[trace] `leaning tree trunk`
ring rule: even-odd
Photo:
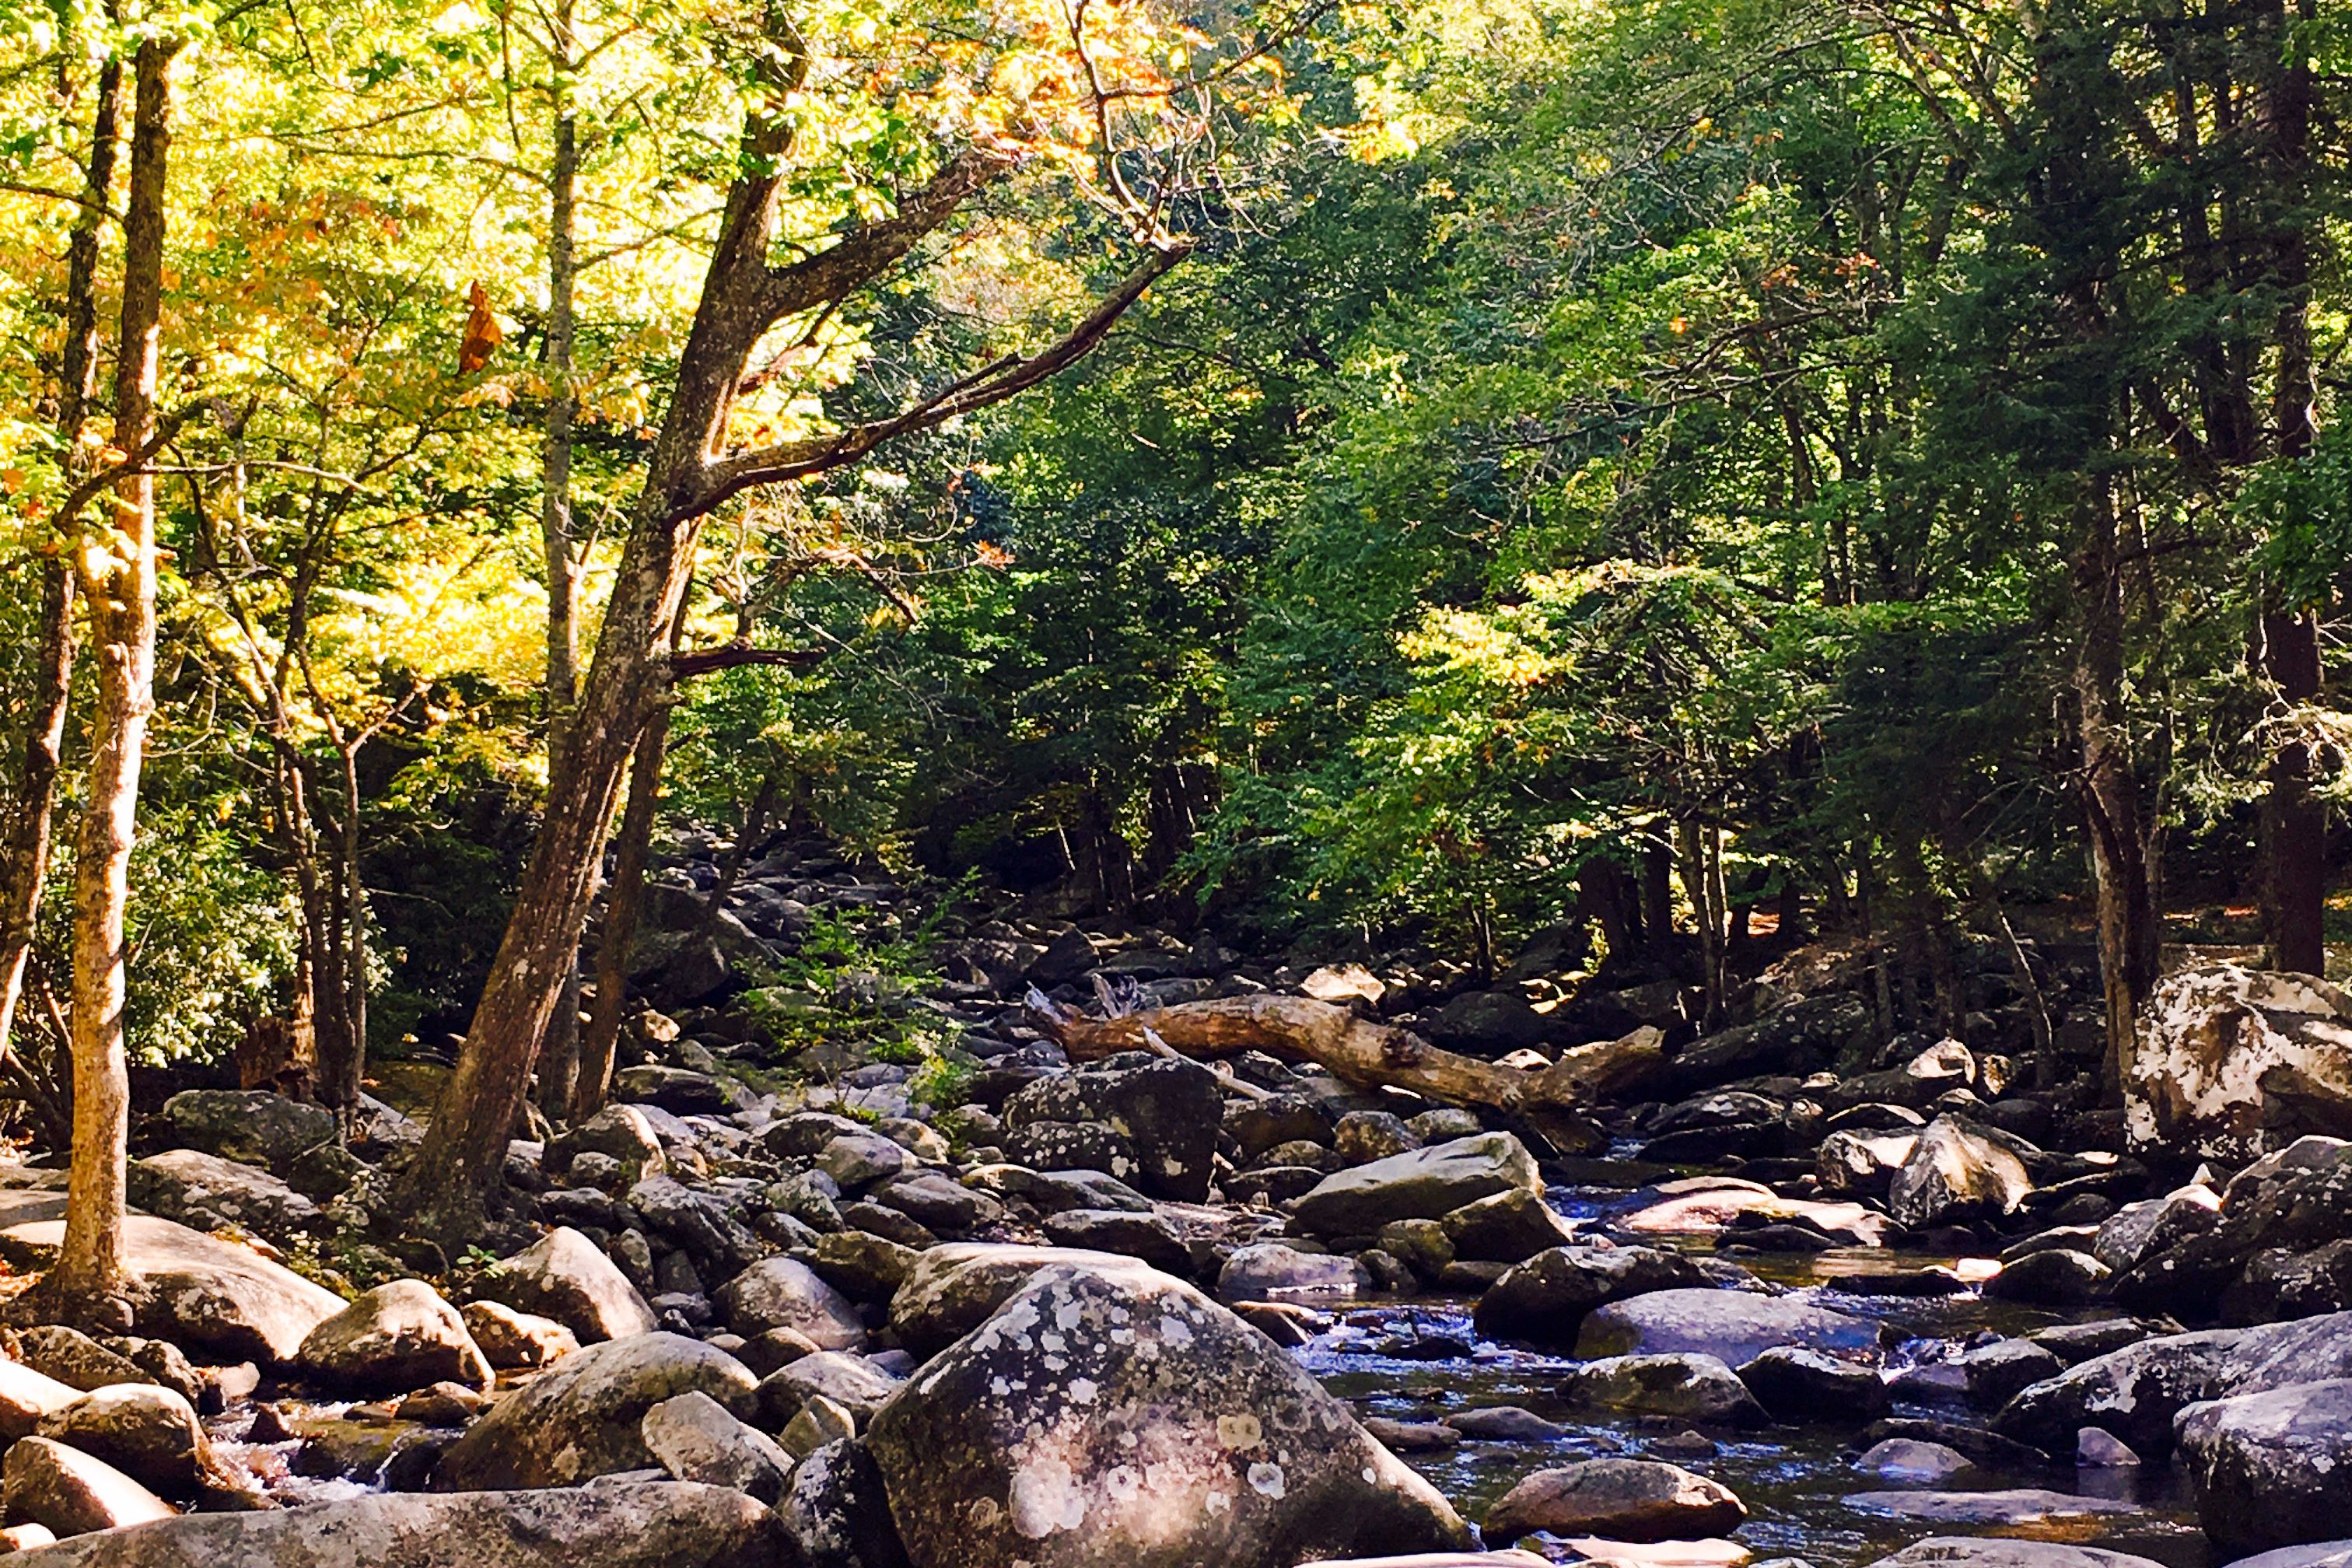
[[[571,1113],[574,1122],[584,1121],[603,1109],[609,1093],[627,990],[628,959],[640,915],[669,723],[669,709],[666,707],[645,726],[631,764],[629,793],[617,843],[615,861],[598,952],[594,1005],[583,1037]]]
[[[154,484],[145,451],[154,434],[166,190],[170,142],[172,46],[149,38],[137,50],[115,410],[114,445],[133,465],[117,489],[116,548],[103,556],[85,552],[85,589],[98,674],[89,783],[76,859],[72,1031],[74,1124],[64,1242],[48,1287],[61,1300],[93,1303],[121,1295],[128,1284],[124,1251],[129,1095],[125,1031],[125,916],[145,733],[152,708],[156,615]]]
[[[74,648],[75,567],[69,552],[62,549],[42,566],[42,600],[35,679],[29,697],[25,752],[16,793],[14,822],[0,859],[0,1059],[5,1058],[23,988],[48,865],[55,795],[68,712]],[[58,430],[68,453],[80,450],[80,430],[95,384],[99,350],[96,286],[100,216],[110,201],[122,100],[121,61],[110,57],[97,76],[89,158],[85,171],[84,202],[68,239]]]

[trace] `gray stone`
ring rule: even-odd
[[[2175,1433],[2179,1463],[2195,1488],[2200,1521],[2219,1550],[2235,1555],[2335,1538],[2352,1513],[2352,1379],[2330,1379],[2190,1405],[2176,1415]]]
[[[170,1150],[131,1163],[126,1173],[129,1201],[136,1207],[203,1231],[238,1227],[281,1246],[290,1245],[320,1225],[320,1210],[311,1200],[265,1169],[191,1149]]]
[[[1835,1353],[1857,1354],[1874,1351],[1879,1342],[1875,1323],[1792,1299],[1731,1290],[1675,1289],[1627,1298],[1598,1307],[1585,1318],[1576,1342],[1580,1357],[1687,1352],[1713,1355],[1729,1364],[1745,1364],[1776,1346],[1793,1345]]]
[[[1741,1524],[1748,1511],[1735,1494],[1718,1483],[1676,1466],[1652,1460],[1601,1458],[1538,1471],[1519,1482],[1490,1510],[1482,1531],[1488,1540],[1501,1543],[1538,1531],[1562,1536],[1594,1536],[1630,1542],[1697,1539],[1721,1534]]]
[[[1114,1254],[995,1243],[950,1243],[922,1252],[890,1302],[889,1322],[900,1343],[919,1357],[928,1358],[981,1324],[1041,1270],[1057,1265],[1081,1266],[1095,1270],[1149,1270],[1137,1260]]]
[[[362,1294],[340,1312],[319,1324],[305,1340],[297,1361],[314,1379],[340,1390],[362,1394],[393,1394],[440,1382],[451,1382],[487,1391],[496,1380],[492,1364],[471,1335],[458,1311],[422,1279],[392,1280]]]
[[[1733,1270],[1682,1253],[1650,1247],[1595,1245],[1561,1247],[1538,1254],[1507,1272],[1481,1295],[1475,1314],[1478,1332],[1493,1337],[1564,1347],[1573,1344],[1587,1312],[1610,1301],[1666,1289],[1706,1288],[1720,1283]]]
[[[1657,1415],[1707,1425],[1740,1426],[1765,1426],[1767,1414],[1744,1383],[1726,1363],[1710,1354],[1668,1353],[1604,1357],[1570,1369],[1559,1387],[1560,1396],[1573,1405],[1632,1415]]]
[[[824,1445],[806,1455],[793,1474],[786,1496],[776,1509],[778,1519],[803,1568],[908,1568],[906,1555],[890,1516],[881,1475],[863,1446],[846,1440]]]
[[[2025,1164],[2003,1136],[1943,1115],[1929,1124],[1889,1184],[1889,1212],[1897,1223],[1915,1229],[1939,1223],[2009,1214],[2018,1209],[2034,1184]]]
[[[1515,1189],[1475,1201],[1447,1213],[1441,1221],[1457,1259],[1518,1264],[1540,1253],[1570,1244],[1575,1238],[1568,1223],[1550,1208],[1540,1194]]]
[[[1293,1211],[1294,1222],[1306,1232],[1334,1236],[1368,1236],[1393,1219],[1437,1218],[1476,1200],[1512,1191],[1541,1194],[1541,1183],[1533,1158],[1512,1134],[1499,1132],[1483,1134],[1407,1152],[1332,1174],[1297,1200]]]
[[[15,1568],[777,1568],[780,1545],[775,1521],[757,1500],[730,1489],[656,1480],[546,1491],[373,1495],[273,1511],[192,1515],[124,1532],[68,1541],[10,1561]]]
[[[649,1332],[584,1348],[499,1402],[445,1453],[434,1470],[433,1486],[442,1491],[572,1486],[596,1476],[652,1467],[656,1462],[640,1435],[644,1414],[665,1400],[693,1392],[707,1394],[738,1416],[755,1414],[758,1382],[739,1362],[714,1348],[674,1334]]]
[[[263,1090],[188,1089],[169,1097],[160,1114],[184,1146],[244,1163],[281,1172],[299,1154],[337,1136],[334,1113],[320,1106]]]
[[[559,1227],[522,1252],[507,1258],[487,1272],[476,1288],[476,1296],[551,1319],[568,1328],[583,1345],[648,1332],[656,1326],[653,1312],[636,1289],[604,1252],[579,1231]]]
[[[1434,1489],[1365,1435],[1349,1411],[1268,1340],[1188,1286],[1126,1262],[1116,1268],[1061,1268],[1034,1277],[980,1328],[930,1361],[876,1416],[867,1437],[913,1568],[1273,1568],[1370,1546],[1404,1551],[1466,1548],[1472,1534]]]
[[[37,1523],[64,1538],[175,1517],[175,1510],[130,1476],[78,1449],[41,1436],[28,1436],[11,1444],[0,1464],[0,1489],[9,1519]]]
[[[824,1397],[848,1411],[860,1426],[896,1392],[904,1380],[887,1372],[869,1359],[836,1352],[820,1352],[794,1361],[762,1379],[759,1397],[764,1416],[773,1424],[785,1421],[811,1398]]]
[[[1227,1259],[1219,1274],[1217,1295],[1227,1303],[1272,1301],[1333,1302],[1349,1300],[1370,1289],[1370,1281],[1361,1265],[1350,1257],[1303,1252],[1280,1243],[1267,1242],[1239,1247]]]
[[[640,1436],[646,1451],[676,1480],[730,1488],[772,1505],[782,1498],[792,1469],[792,1458],[769,1436],[737,1418],[708,1394],[696,1390],[661,1402],[647,1409],[640,1423]]]
[[[578,1340],[570,1329],[551,1319],[521,1311],[499,1302],[478,1300],[460,1310],[460,1319],[492,1367],[499,1370],[533,1368],[549,1364],[580,1348]]]
[[[730,1327],[747,1338],[772,1328],[788,1327],[801,1332],[824,1350],[855,1350],[864,1346],[865,1330],[853,1304],[806,1265],[787,1258],[771,1258],[753,1264],[719,1290],[719,1301]]]
[[[1929,1537],[1878,1561],[1869,1568],[2160,1568],[2150,1559],[2105,1549],[2056,1542],[1969,1536],[1966,1537]]]
[[[1776,1346],[1738,1367],[1738,1375],[1774,1420],[1784,1423],[1832,1420],[1868,1421],[1885,1414],[1890,1396],[1883,1380],[1873,1367],[1798,1346]]]
[[[152,1384],[120,1385],[93,1391],[42,1417],[36,1433],[101,1460],[144,1486],[172,1496],[184,1497],[195,1493],[207,1469],[208,1444],[193,1405],[178,1394]]]
[[[2232,963],[2214,963],[2178,971],[2160,981],[2140,1015],[2139,1037],[2125,1087],[2127,1134],[2134,1142],[2237,1162],[2284,1148],[2304,1134],[2341,1135],[2352,1120],[2352,1003],[2339,988],[2310,975],[2260,971]]]

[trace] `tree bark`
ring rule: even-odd
[[[2080,626],[2074,678],[2082,765],[2080,792],[2090,836],[2108,1041],[2104,1089],[2110,1103],[2119,1103],[2136,1053],[2136,1015],[2158,979],[2161,934],[2155,847],[2125,721],[2125,613],[2111,497],[2105,479],[2084,480],[2084,539],[2071,573]]]
[[[587,1120],[604,1108],[610,1088],[627,988],[628,955],[639,920],[671,711],[666,706],[645,726],[630,766],[629,793],[618,838],[614,867],[598,951],[594,1005],[582,1043],[571,1113],[575,1123]]]
[[[152,709],[156,612],[153,473],[143,462],[116,485],[118,552],[84,552],[84,584],[98,675],[87,799],[76,850],[73,1006],[74,1124],[64,1242],[47,1287],[63,1300],[94,1302],[121,1296],[128,1284],[124,1253],[129,1091],[125,1032],[125,916],[145,733]],[[172,113],[170,70],[175,46],[151,37],[137,47],[113,442],[124,453],[142,452],[154,431],[165,211]]]
[[[1363,1019],[1346,1007],[1302,997],[1265,994],[1197,1002],[1097,1021],[1065,1010],[1033,989],[1026,1003],[1034,1024],[1077,1061],[1145,1048],[1147,1030],[1186,1057],[1213,1060],[1256,1049],[1313,1062],[1360,1089],[1402,1089],[1450,1104],[1475,1107],[1521,1120],[1563,1152],[1590,1149],[1599,1134],[1580,1112],[1603,1097],[1645,1083],[1663,1063],[1662,1035],[1647,1026],[1618,1040],[1573,1048],[1546,1070],[1528,1072],[1444,1051],[1408,1030]]]
[[[0,1058],[5,1058],[13,1036],[48,866],[55,795],[68,720],[74,653],[75,570],[69,551],[61,546],[42,567],[42,601],[35,679],[29,696],[25,753],[17,782],[14,821],[0,859]],[[85,202],[69,231],[58,428],[68,454],[79,450],[79,434],[95,385],[99,342],[96,279],[101,216],[110,202],[122,109],[121,63],[111,56],[100,67],[92,112],[92,134],[83,191]]]
[[[878,277],[1008,166],[1002,153],[968,151],[901,200],[896,215],[861,226],[827,248],[780,268],[768,264],[789,142],[788,122],[754,111],[661,430],[651,450],[586,679],[565,737],[568,789],[550,802],[458,1062],[439,1098],[425,1138],[399,1184],[393,1205],[422,1234],[449,1243],[480,1233],[549,1020],[561,1003],[594,890],[604,839],[637,736],[667,698],[672,679],[662,647],[685,599],[700,519],[744,489],[852,463],[885,441],[1034,386],[1098,343],[1123,310],[1188,250],[1181,243],[1163,244],[1056,344],[1027,359],[1002,361],[904,413],[824,437],[726,456],[729,417],[753,350],[774,323],[845,297]],[[767,83],[777,103],[797,84],[798,68]]]
[[[572,503],[572,426],[577,406],[572,380],[575,332],[578,122],[570,90],[574,8],[569,0],[556,9],[551,31],[550,64],[554,106],[549,240],[550,307],[545,341],[545,366],[549,393],[543,425],[541,527],[548,598],[544,679],[550,797],[571,790],[565,741],[577,695],[579,579]],[[541,1110],[552,1121],[569,1112],[580,1064],[580,973],[576,944],[540,1054]]]

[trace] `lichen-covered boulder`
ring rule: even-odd
[[[1012,1244],[959,1243],[931,1247],[921,1252],[891,1299],[889,1323],[901,1345],[919,1357],[929,1357],[980,1325],[1041,1270],[1062,1264],[1097,1270],[1150,1270],[1138,1260],[1111,1253]]]
[[[932,1360],[876,1415],[866,1441],[884,1479],[892,1514],[914,1568],[1284,1568],[1307,1557],[1465,1548],[1471,1533],[1433,1489],[1365,1433],[1349,1410],[1258,1332],[1192,1288],[1160,1273],[1129,1267],[1114,1271],[1060,1267],[1035,1276],[981,1326]]]
[[[1118,1134],[1133,1154],[1133,1173],[1097,1165],[1150,1194],[1176,1201],[1202,1202],[1209,1194],[1224,1095],[1218,1077],[1198,1063],[1129,1053],[1082,1070],[1039,1080],[1019,1090],[1005,1104],[1003,1117],[1018,1145],[1028,1129],[1047,1124],[1095,1126]]]
[[[2315,976],[2262,971],[2225,963],[2184,969],[2162,979],[2144,1007],[2126,1086],[2126,1131],[2134,1142],[2232,1161],[2253,1159],[2308,1134],[2352,1137],[2352,996]]]
[[[2200,1521],[2217,1548],[2231,1555],[2337,1538],[2352,1514],[2352,1381],[2340,1379],[2287,1386],[2188,1406],[2176,1416],[2176,1443],[2180,1464],[2195,1488]]]
[[[657,1332],[632,1336],[578,1351],[516,1393],[502,1398],[441,1457],[432,1477],[436,1490],[457,1491],[572,1486],[601,1475],[652,1468],[658,1462],[641,1436],[643,1418],[654,1406],[688,1393],[705,1393],[739,1419],[756,1414],[758,1381],[744,1365],[717,1348],[675,1334]]]

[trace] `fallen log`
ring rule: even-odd
[[[1076,1061],[1095,1060],[1123,1052],[1153,1049],[1152,1040],[1191,1059],[1214,1060],[1252,1051],[1315,1063],[1360,1089],[1400,1089],[1447,1104],[1491,1111],[1520,1123],[1561,1153],[1590,1152],[1606,1141],[1584,1110],[1607,1094],[1639,1082],[1663,1063],[1663,1036],[1648,1026],[1616,1040],[1573,1047],[1546,1069],[1528,1072],[1441,1049],[1410,1030],[1365,1019],[1345,1007],[1304,997],[1269,994],[1191,1003],[1097,1019],[1058,1005],[1033,988],[1026,1002],[1034,1025]]]

